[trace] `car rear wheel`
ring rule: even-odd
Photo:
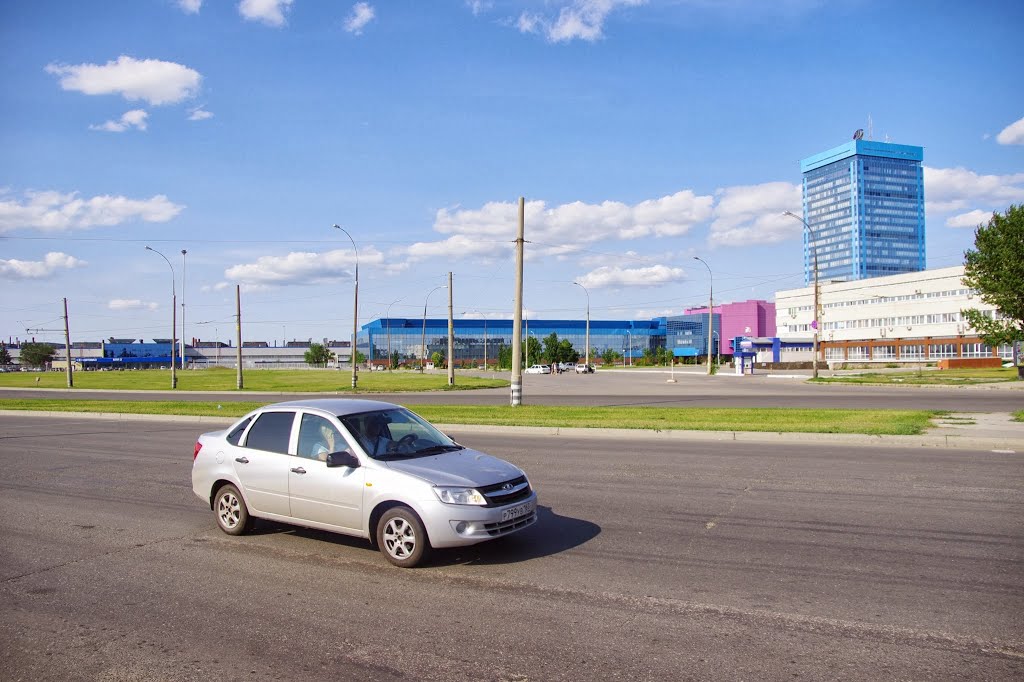
[[[224,532],[230,535],[241,535],[249,528],[251,521],[245,502],[237,488],[231,484],[226,484],[217,491],[214,503],[214,509],[218,525]]]
[[[410,508],[401,506],[390,509],[382,516],[377,528],[377,543],[380,550],[391,564],[399,567],[408,568],[416,566],[425,558],[429,551],[429,542],[424,528],[418,516]]]

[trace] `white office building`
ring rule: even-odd
[[[819,360],[834,362],[879,363],[911,363],[934,362],[948,358],[978,358],[999,357],[1008,360],[1013,358],[1012,346],[988,347],[964,321],[961,310],[975,308],[996,317],[999,313],[985,303],[963,283],[964,266],[952,267],[851,281],[819,283]],[[803,340],[813,336],[814,286],[776,292],[777,334],[782,341]]]

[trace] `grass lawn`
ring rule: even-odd
[[[1016,421],[1020,422],[1024,422],[1024,410],[1013,413],[1014,419]]]
[[[714,408],[599,407],[533,406],[447,406],[410,404],[407,406],[433,423],[528,426],[667,430],[744,431],[889,435],[916,435],[922,433],[939,412],[900,410],[853,410]],[[0,400],[0,409],[135,414],[173,414],[178,415],[239,417],[263,403],[151,401],[25,399],[21,400]]]
[[[285,392],[351,392],[351,370],[243,370],[244,391]],[[358,391],[393,392],[504,387],[510,385],[506,379],[489,379],[457,374],[455,387],[447,386],[447,374],[421,373],[410,371],[380,372],[363,371],[358,374]],[[73,374],[74,388],[122,390],[170,390],[170,370],[132,370],[128,371],[80,371]],[[179,391],[235,391],[237,384],[236,370],[228,368],[212,368],[208,369],[176,371]],[[66,388],[66,374],[62,372],[13,372],[0,374],[0,387]]]
[[[901,372],[867,372],[855,375],[835,377],[821,377],[808,381],[823,383],[870,384],[939,385],[950,386],[1013,381],[1017,381],[1017,370],[1013,367],[1007,368],[975,369],[954,369],[942,370],[932,369]]]

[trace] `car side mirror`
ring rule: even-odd
[[[343,467],[358,468],[360,464],[358,459],[351,451],[346,450],[342,451],[329,453],[326,458],[326,465],[328,468]]]

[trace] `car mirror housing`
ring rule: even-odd
[[[359,461],[353,453],[347,450],[329,453],[326,459],[326,464],[328,468],[342,467],[345,466],[352,468],[358,468],[360,465]]]

